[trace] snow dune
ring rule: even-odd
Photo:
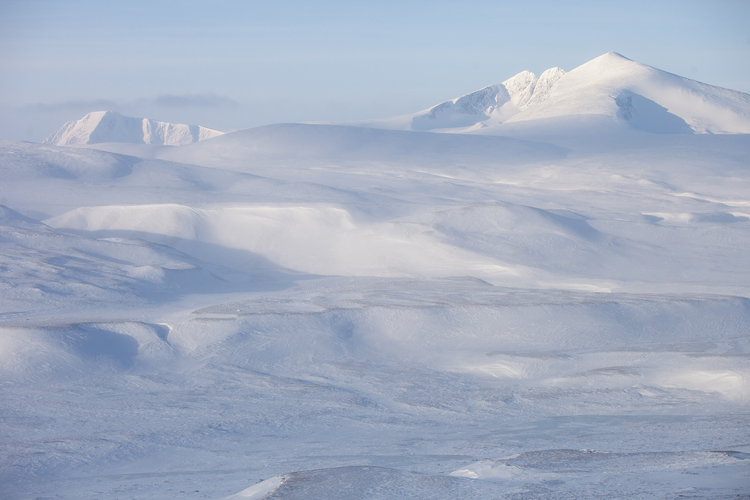
[[[499,261],[442,243],[420,225],[404,223],[357,224],[347,211],[336,207],[314,206],[305,207],[251,206],[232,206],[217,208],[199,208],[176,205],[141,205],[133,207],[117,206],[81,208],[46,221],[52,227],[77,230],[100,235],[126,235],[169,245],[209,261],[216,259],[194,243],[243,250],[257,254],[281,266],[300,272],[323,275],[410,276],[460,276],[477,274],[500,277],[520,272]]]

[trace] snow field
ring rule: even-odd
[[[750,327],[750,191],[748,134],[714,135],[747,131],[747,96],[664,73],[610,53],[566,73],[553,68],[538,79],[529,72],[414,115],[359,125],[469,133],[444,134],[335,125],[284,124],[234,132],[178,147],[165,145],[196,135],[171,124],[145,126],[145,121],[101,113],[62,129],[77,146],[0,143],[0,496],[11,499],[298,498],[471,498],[494,499],[603,498],[742,498],[750,485],[748,430]]]
[[[247,488],[247,478],[307,477],[300,490],[321,495],[335,476],[341,483],[336,495],[365,486],[385,499],[402,490],[418,499],[421,490],[443,499],[464,490],[470,498],[510,498],[521,493],[532,499],[562,493],[587,498],[694,489],[712,495],[741,491],[748,472],[741,457],[710,453],[705,443],[734,452],[744,433],[740,420],[748,399],[746,354],[750,311],[745,299],[605,296],[571,292],[550,294],[501,289],[470,280],[329,279],[168,317],[171,323],[106,322],[37,328],[4,328],[2,333],[37,349],[25,355],[14,346],[15,365],[4,372],[7,402],[39,424],[7,427],[8,454],[39,448],[46,450],[23,461],[35,470],[79,475],[96,466],[104,476],[70,481],[62,477],[51,482],[74,496],[88,496],[112,481],[134,497],[174,495],[188,483],[217,499]],[[278,487],[279,498],[297,498],[298,492]],[[527,458],[517,463],[503,457],[520,453]],[[18,472],[5,476],[11,485],[19,479]],[[449,480],[447,474],[479,479]],[[431,435],[419,439],[426,424]],[[587,456],[581,449],[603,450]],[[43,445],[53,435],[55,446]]]

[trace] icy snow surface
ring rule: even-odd
[[[592,127],[600,118],[567,116],[512,130],[513,136],[432,133],[340,126],[288,124],[239,131],[185,146],[108,143],[85,148],[10,142],[0,143],[0,495],[5,499],[377,499],[748,498],[750,482],[750,135],[653,133],[629,126]],[[551,101],[557,84],[576,71],[514,78],[512,104]]]

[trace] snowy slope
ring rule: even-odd
[[[269,161],[323,163],[344,161],[401,163],[410,161],[422,163],[428,159],[432,162],[443,164],[462,164],[467,162],[498,165],[524,164],[563,158],[568,151],[564,148],[503,137],[462,136],[455,137],[422,132],[418,133],[394,130],[387,130],[335,125],[297,124],[278,124],[231,132],[211,140],[194,144],[181,148],[158,149],[152,153],[157,158],[212,167],[243,169],[259,161],[265,162]]]
[[[203,168],[145,159],[110,181],[107,176],[80,189],[76,180],[53,180],[78,197],[78,208],[65,197],[28,195],[11,198],[14,203],[45,207],[46,224],[98,237],[135,237],[171,247],[217,264],[216,248],[259,256],[292,272],[342,276],[440,277],[470,275],[495,284],[602,290],[642,290],[641,281],[658,277],[661,285],[707,292],[732,290],[747,279],[744,261],[745,228],[750,218],[746,203],[743,158],[750,148],[745,136],[678,137],[661,143],[656,153],[648,143],[619,152],[566,156],[564,149],[551,147],[499,137],[425,134],[307,125],[270,127],[229,134],[215,140],[165,151],[171,159],[200,163]],[[131,158],[80,149],[47,151],[26,147],[27,165],[64,164],[72,155],[93,157],[102,166]],[[34,181],[16,182],[18,193],[47,183],[42,169]],[[423,139],[443,137],[455,147],[430,151]],[[693,261],[707,262],[719,257],[711,272]],[[413,154],[409,154],[404,141],[414,136]],[[152,185],[157,178],[169,183],[169,189]],[[713,245],[714,238],[721,238],[723,245]]]
[[[477,131],[483,133],[503,133],[505,124],[560,118],[574,119],[590,115],[608,118],[625,123],[635,129],[653,133],[750,133],[750,95],[709,85],[668,73],[628,59],[614,52],[610,52],[594,59],[566,73],[561,68],[551,68],[537,78],[533,73],[525,71],[497,85],[493,85],[414,114],[359,124],[367,126],[416,130],[451,131]]]
[[[232,498],[456,499],[745,498],[750,492],[750,449],[747,438],[750,404],[750,134],[652,134],[635,122],[648,90],[678,78],[647,70],[633,80],[630,122],[609,92],[633,75],[633,63],[614,57],[583,71],[551,71],[540,81],[525,73],[491,89],[474,107],[469,100],[435,113],[456,126],[451,114],[473,116],[502,91],[508,95],[488,132],[525,126],[531,141],[493,135],[449,134],[327,125],[283,124],[245,130],[178,147],[125,143],[72,147],[14,142],[0,142],[0,496],[13,500],[33,498],[117,499]],[[617,125],[596,130],[571,127],[583,118]],[[574,83],[599,99],[575,101]],[[647,75],[658,82],[637,88]]]
[[[117,142],[123,143],[165,145],[178,146],[200,141],[221,135],[222,132],[194,125],[176,124],[152,120],[145,118],[136,118],[124,116],[114,111],[100,111],[89,113],[80,120],[67,122],[63,127],[46,139],[43,143],[61,146]]]
[[[562,147],[497,137],[418,133],[329,126],[279,125],[235,133],[191,145],[155,151],[166,158],[141,158],[89,149],[7,142],[0,145],[0,220],[0,392],[0,481],[9,500],[53,496],[82,499],[152,498],[425,498],[670,498],[688,492],[699,499],[746,495],[750,332],[750,199],[747,135],[666,135],[618,133],[591,149],[561,138]]]

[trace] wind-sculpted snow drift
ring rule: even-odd
[[[0,496],[13,500],[32,498],[114,499],[118,498],[351,499],[743,498],[748,495],[750,464],[747,437],[750,397],[750,136],[743,134],[746,95],[685,80],[610,53],[571,71],[550,70],[537,79],[529,73],[388,125],[411,130],[389,130],[339,125],[281,124],[240,131],[180,146],[145,138],[143,127],[111,135],[71,134],[84,140],[125,141],[63,146],[0,142]]]

